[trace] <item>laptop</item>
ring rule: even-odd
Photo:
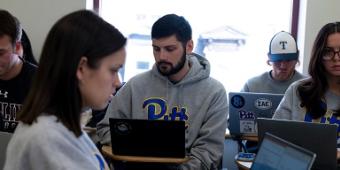
[[[13,134],[12,133],[4,132],[0,131],[0,169],[3,169],[5,163],[6,157],[6,153],[8,144]]]
[[[312,169],[322,169],[333,170],[337,169],[337,130],[338,126],[329,124],[314,123],[298,121],[286,120],[278,120],[263,118],[258,118],[258,134],[260,144],[264,137],[264,134],[267,132],[293,143],[299,146],[307,149],[317,154],[314,164]]]
[[[251,170],[287,170],[291,169],[302,170],[310,170],[312,166],[316,156],[316,154],[299,146],[273,135],[269,133],[265,133],[261,144],[258,152],[252,164]]]
[[[280,102],[283,97],[283,94],[260,93],[246,92],[230,92],[228,96],[229,100],[229,131],[232,136],[257,136],[257,125],[256,120],[258,117],[262,117],[271,118]]]
[[[185,145],[185,121],[175,121],[153,120],[129,119],[119,119],[109,118],[110,126],[111,138],[112,150],[113,154],[123,156],[137,156],[156,157],[179,158],[185,158],[186,154]]]

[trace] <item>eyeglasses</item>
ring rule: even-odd
[[[337,55],[338,53],[339,58],[340,56],[340,50],[335,51],[333,48],[325,48],[322,53],[322,59],[326,61],[330,61],[330,60],[334,59],[336,53]]]

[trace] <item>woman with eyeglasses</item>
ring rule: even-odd
[[[330,124],[336,124],[340,125],[340,22],[333,23],[329,23],[323,26],[316,37],[312,50],[308,71],[311,77],[293,83],[287,90],[273,117],[275,119],[281,119],[296,120],[308,122],[314,122]],[[338,144],[340,144],[340,139],[338,135]]]

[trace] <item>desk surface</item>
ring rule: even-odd
[[[96,133],[96,128],[89,127],[85,126],[84,128],[83,126],[83,129],[86,133],[91,134]]]
[[[239,168],[239,169],[244,170],[249,170],[251,168],[252,162],[248,162],[244,161],[235,160],[236,163]]]
[[[114,160],[120,161],[135,162],[139,162],[158,163],[170,163],[179,164],[187,162],[190,158],[189,157],[183,158],[176,158],[158,157],[154,157],[136,156],[128,156],[114,155],[112,152],[112,147],[110,146],[103,146],[102,148],[102,152],[104,155],[109,157],[113,159]]]
[[[239,139],[244,140],[252,141],[257,142],[258,142],[258,137],[256,136],[240,136]],[[225,138],[228,139],[235,139],[230,133],[228,128],[227,127],[225,134]]]
[[[235,155],[235,158],[234,158],[237,165],[240,170],[249,170],[251,168],[252,162],[253,161],[241,161],[237,159],[237,155]]]

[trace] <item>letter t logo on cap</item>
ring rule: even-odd
[[[287,41],[280,41],[280,45],[282,45],[282,48],[283,50],[287,48],[286,47]]]

